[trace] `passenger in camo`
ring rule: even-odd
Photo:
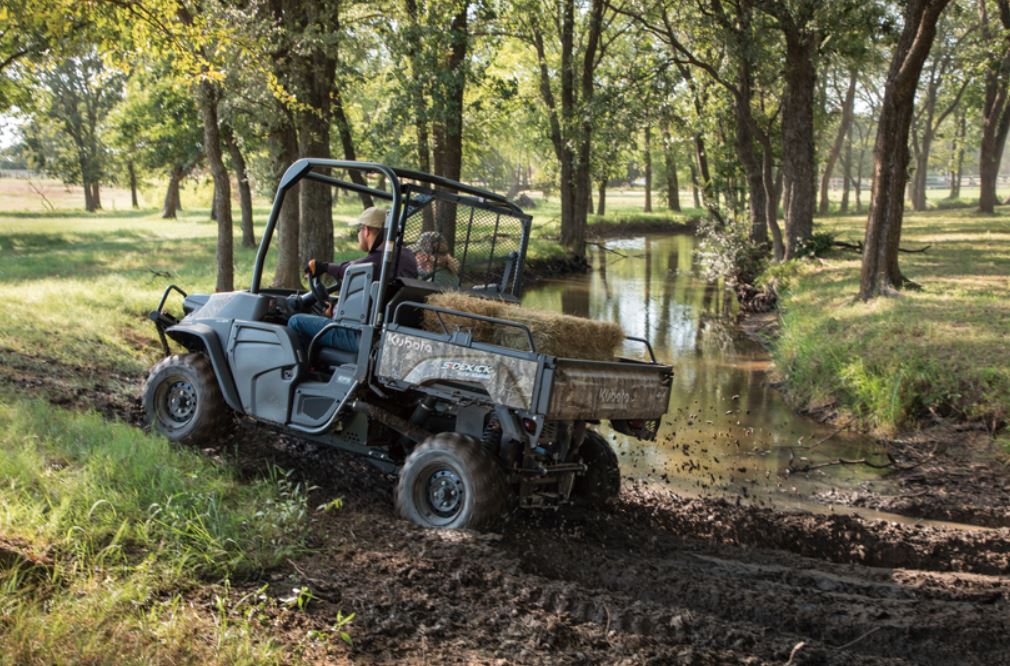
[[[419,279],[433,282],[437,284],[449,286],[459,286],[459,261],[449,253],[448,244],[442,234],[436,231],[428,231],[421,234],[416,242],[411,248],[417,263]]]

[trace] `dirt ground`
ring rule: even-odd
[[[273,635],[311,662],[573,663],[802,664],[1010,664],[1010,529],[946,528],[927,524],[886,522],[837,513],[823,515],[750,506],[733,499],[685,499],[626,483],[619,502],[609,511],[593,515],[571,511],[511,516],[493,533],[423,531],[395,517],[392,504],[394,479],[349,456],[241,422],[232,439],[206,454],[229,458],[242,471],[259,474],[268,462],[289,468],[314,485],[313,507],[343,497],[343,509],[314,513],[309,552],[259,580],[242,581],[235,593],[242,596],[269,582],[266,616]],[[64,405],[95,408],[111,417],[139,424],[138,379],[0,351],[0,382]],[[905,503],[875,496],[858,500],[915,515],[913,491],[939,498],[924,512],[935,518],[939,507],[950,507],[949,519],[971,483],[947,483],[943,466],[957,457],[935,456],[907,473]],[[966,458],[953,476],[975,474],[974,503],[991,491],[993,516],[1006,514],[1007,480],[995,464],[979,473]],[[338,611],[357,614],[351,626],[353,648],[337,639],[306,641],[308,631],[328,631]],[[317,597],[301,612],[270,601],[303,584]]]

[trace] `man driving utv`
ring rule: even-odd
[[[367,253],[364,257],[340,263],[321,262],[310,258],[304,272],[311,277],[318,277],[328,273],[341,281],[347,268],[352,265],[370,263],[375,266],[376,275],[381,268],[386,225],[389,217],[387,208],[369,207],[350,225],[357,227],[358,248]],[[314,336],[332,320],[327,317],[308,314],[295,314],[288,320],[288,327],[298,335],[303,347],[307,348]],[[352,352],[357,351],[361,333],[353,329],[342,327],[334,327],[324,334],[317,344]],[[418,272],[415,257],[409,249],[404,247],[400,249],[398,260],[394,260],[396,267],[396,277],[417,278]]]

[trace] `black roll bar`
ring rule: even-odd
[[[285,172],[280,181],[257,254],[250,289],[250,293],[260,293],[263,268],[282,205],[287,192],[302,179],[307,179],[371,194],[391,202],[391,216],[394,221],[398,219],[401,203],[401,192],[399,179],[394,169],[377,163],[314,158],[302,158],[293,163]],[[315,168],[347,169],[384,174],[390,184],[391,193],[352,183],[347,183],[324,174],[311,172]],[[371,315],[371,325],[376,326],[382,311],[379,305],[383,300],[393,251],[395,224],[387,224],[382,264],[379,277],[379,289]]]
[[[529,234],[529,217],[517,206],[501,195],[435,175],[406,169],[389,167],[380,163],[316,158],[301,158],[293,163],[281,177],[255,261],[250,289],[250,293],[258,293],[261,289],[263,268],[284,199],[288,191],[302,179],[306,179],[359,193],[367,194],[390,203],[391,223],[386,225],[386,235],[382,262],[378,280],[380,284],[371,315],[371,325],[376,327],[383,313],[379,306],[383,301],[396,245],[396,231],[401,221],[404,191],[401,179],[412,180],[476,197],[488,206],[504,208],[523,220]],[[318,169],[343,169],[382,174],[388,181],[391,191],[381,190],[357,183],[349,182],[313,170]],[[465,197],[460,197],[460,201],[465,201]]]

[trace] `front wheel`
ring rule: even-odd
[[[420,526],[457,529],[486,527],[503,514],[507,493],[507,487],[501,466],[491,453],[475,439],[453,432],[447,432],[431,436],[415,448],[405,461],[399,475],[395,501],[400,515]]]
[[[587,430],[576,457],[587,466],[587,471],[575,479],[571,495],[572,500],[575,504],[592,508],[601,508],[613,503],[620,493],[620,471],[617,455],[607,441],[595,431]]]
[[[202,354],[192,353],[167,357],[153,367],[143,387],[143,405],[147,424],[155,431],[164,435],[171,441],[184,443],[205,444],[211,443],[223,433],[231,417],[230,410],[225,403],[209,360]]]

